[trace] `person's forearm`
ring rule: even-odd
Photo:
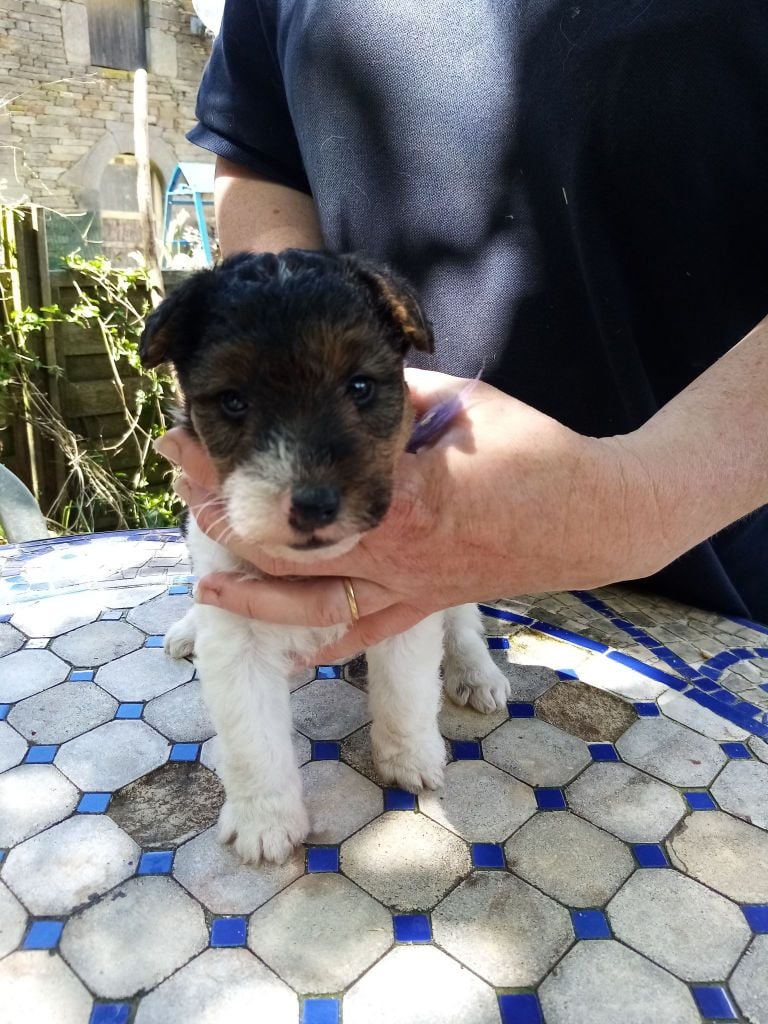
[[[656,569],[768,501],[768,318],[639,429],[615,441],[635,457],[638,471],[633,487],[647,490],[643,504],[654,523],[648,537],[650,562],[661,560]]]
[[[247,169],[218,156],[216,164],[215,201],[218,234],[221,251],[225,257],[241,251],[278,252],[287,248],[320,249],[323,245],[319,223],[312,198],[306,194],[261,178]]]

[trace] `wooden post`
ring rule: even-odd
[[[161,251],[155,224],[152,194],[151,171],[149,156],[148,109],[148,92],[147,73],[145,69],[139,67],[134,73],[134,98],[133,102],[134,124],[134,149],[137,166],[137,194],[142,234],[142,248],[148,272],[151,305],[155,308],[165,295],[161,267]]]

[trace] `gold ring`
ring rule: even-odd
[[[358,622],[360,617],[356,598],[351,579],[347,577],[343,577],[342,579],[351,616],[353,621]]]

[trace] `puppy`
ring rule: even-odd
[[[403,359],[410,347],[432,351],[432,332],[409,285],[392,273],[353,256],[291,250],[278,254],[239,254],[186,280],[148,319],[139,350],[146,368],[168,360],[175,366],[183,399],[182,423],[200,440],[218,468],[229,522],[237,534],[274,555],[307,561],[347,552],[386,515],[391,498],[395,468],[408,443],[414,418],[403,376]],[[220,840],[231,841],[244,861],[284,861],[310,830],[292,747],[288,681],[294,655],[307,656],[343,635],[347,627],[303,628],[251,621],[219,609],[198,605],[167,633],[166,650],[176,658],[195,653],[205,698],[220,740],[220,773],[227,795],[220,817]],[[509,684],[486,650],[478,608],[470,604],[430,616],[411,629],[368,650],[372,756],[382,781],[415,791],[441,786],[446,749],[438,728],[443,652],[445,689],[453,701],[487,712],[504,707]],[[195,572],[254,571],[200,531],[190,519],[188,540]]]

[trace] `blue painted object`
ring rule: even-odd
[[[0,704],[0,721],[5,720],[10,709],[12,705],[10,704]]]
[[[170,874],[173,865],[174,851],[148,851],[142,853],[137,872],[138,875],[149,875]]]
[[[642,843],[632,845],[633,852],[640,866],[644,868],[664,868],[669,867],[669,862],[663,849],[659,844]]]
[[[127,1024],[130,1016],[131,1008],[130,1004],[126,1003],[104,1003],[94,1005],[88,1024]]]
[[[395,788],[389,788],[384,790],[384,811],[411,811],[416,810],[417,803],[415,795],[406,791]]]
[[[58,745],[39,745],[37,746],[31,746],[28,750],[23,763],[28,764],[52,764],[60,746]]]
[[[122,618],[122,609],[109,609],[104,611],[103,611],[99,617],[100,621],[116,621]]]
[[[341,678],[341,666],[329,665],[322,665],[316,667],[316,678],[324,680],[336,679]]]
[[[140,719],[144,709],[144,703],[121,703],[115,713],[115,718],[120,720],[125,719]]]
[[[576,938],[584,940],[593,939],[607,939],[611,937],[611,930],[605,914],[599,910],[571,910],[571,918]]]
[[[564,792],[558,788],[542,788],[535,790],[535,796],[537,805],[540,810],[555,810],[566,809],[567,805]]]
[[[89,792],[83,794],[75,810],[80,813],[103,813],[106,809],[111,798],[111,793]]]
[[[319,761],[338,761],[340,758],[340,745],[338,742],[326,741],[312,741],[312,760]]]
[[[339,1024],[340,1018],[340,1000],[331,998],[314,998],[305,1000],[302,1009],[301,1024]]]
[[[454,740],[450,742],[453,755],[456,760],[481,760],[483,756],[480,743],[476,741]]]
[[[522,993],[520,994],[510,994],[497,996],[501,1018],[501,1024],[545,1024],[538,998],[535,994]]]
[[[750,905],[742,905],[741,909],[752,931],[758,934],[768,934],[768,904],[752,904]]]
[[[93,681],[94,673],[92,670],[73,670],[69,677],[70,681],[80,681],[84,682]]]
[[[722,750],[730,759],[749,759],[751,756],[749,749],[743,743],[737,742],[725,742],[720,744]]]
[[[199,743],[174,743],[169,754],[169,762],[190,762],[194,761],[198,758],[201,746]]]
[[[619,762],[620,760],[618,753],[612,743],[590,743],[588,748],[593,761],[600,762]]]
[[[307,871],[311,873],[327,873],[339,871],[339,851],[337,847],[307,847]]]
[[[497,650],[508,649],[510,645],[507,637],[492,636],[487,638],[487,645],[490,650]]]
[[[728,994],[725,989],[719,986],[692,986],[691,990],[699,1010],[703,1017],[710,1019],[727,1020],[737,1020],[738,1016]]]
[[[430,942],[432,937],[430,921],[426,915],[417,914],[393,915],[393,925],[394,937],[397,942],[408,943],[423,943]]]
[[[144,645],[147,648],[162,648],[164,645],[164,636],[160,635],[154,635],[148,637]]]
[[[64,927],[65,921],[49,919],[41,919],[32,922],[28,932],[22,944],[23,950],[46,950],[55,948],[58,943]]]
[[[184,585],[176,584],[168,587],[168,594],[172,596],[183,595],[188,595],[190,591],[189,587]]]
[[[697,811],[716,810],[717,806],[713,798],[706,792],[690,792],[686,791],[683,794],[690,808]]]
[[[657,717],[660,715],[660,711],[657,705],[652,702],[635,702],[634,707],[637,713],[641,717]]]
[[[494,869],[502,868],[506,867],[503,847],[499,844],[487,843],[473,843],[471,847],[472,863],[475,868]]]
[[[535,709],[533,703],[509,702],[507,706],[509,717],[515,719],[533,718],[535,715]]]
[[[214,947],[237,947],[244,946],[246,942],[247,919],[243,917],[216,918],[212,923],[210,945]]]

